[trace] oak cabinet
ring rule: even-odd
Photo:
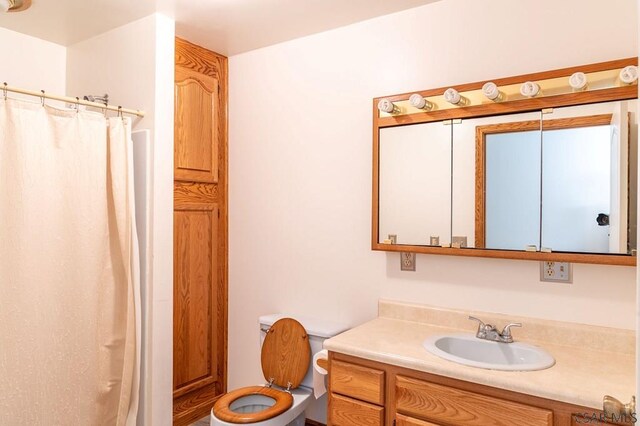
[[[463,381],[359,358],[338,353],[329,352],[329,399],[328,426],[374,425],[403,426],[514,426],[575,426],[598,423],[603,424],[604,417],[602,412],[589,408]],[[632,418],[627,421],[613,424],[632,425]]]
[[[207,415],[217,398],[226,392],[227,268],[227,133],[226,128],[227,58],[177,38],[174,96],[175,108],[174,131],[174,277],[173,336],[173,424],[180,426],[189,424]]]

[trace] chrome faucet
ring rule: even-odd
[[[477,338],[492,341],[504,343],[511,343],[514,341],[511,332],[511,327],[522,327],[522,323],[511,323],[507,325],[503,328],[502,332],[498,332],[494,325],[486,324],[481,320],[470,315],[468,319],[477,321],[479,323],[478,328],[476,335]]]

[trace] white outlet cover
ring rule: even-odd
[[[572,264],[567,262],[545,261],[540,261],[540,282],[548,282],[568,284],[572,284]]]
[[[416,271],[416,254],[412,252],[400,252],[400,261],[401,271]]]

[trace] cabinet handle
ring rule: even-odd
[[[636,401],[635,396],[632,396],[630,403],[624,404],[617,399],[609,395],[605,395],[603,398],[603,410],[606,416],[608,417],[612,415],[616,417],[626,416],[630,416],[634,414],[636,410]]]

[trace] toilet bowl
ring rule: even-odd
[[[312,395],[313,369],[311,362],[312,355],[321,350],[323,341],[346,330],[345,326],[329,322],[298,318],[302,323],[278,314],[260,317],[261,343],[261,361],[264,378],[269,384],[239,388],[229,392],[217,400],[211,412],[210,426],[228,426],[242,424],[249,424],[253,426],[304,426],[306,409],[314,399]]]
[[[305,410],[313,398],[312,394],[312,390],[303,387],[299,387],[289,392],[293,400],[291,406],[280,414],[261,421],[249,421],[244,423],[253,426],[304,426],[305,422]],[[248,421],[252,416],[251,415],[259,414],[265,410],[273,407],[275,400],[267,396],[259,394],[251,394],[238,397],[229,404],[229,409],[236,413],[248,415]],[[210,426],[234,426],[242,423],[224,421],[216,416],[214,410],[212,410]],[[274,389],[280,392],[286,393],[285,390]]]

